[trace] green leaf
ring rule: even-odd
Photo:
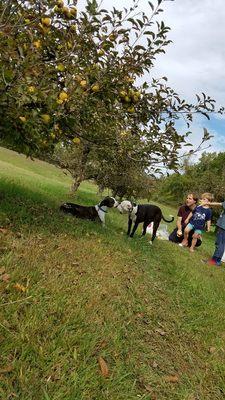
[[[148,3],[151,8],[153,12],[154,10],[154,6],[149,0]]]

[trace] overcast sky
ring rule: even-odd
[[[161,56],[156,60],[155,67],[152,71],[154,77],[167,76],[169,81],[169,85],[175,89],[181,96],[190,101],[194,101],[194,94],[204,92],[214,98],[217,102],[218,106],[225,105],[225,0],[176,0],[163,2],[162,6],[164,13],[160,14],[157,18],[164,21],[171,29],[167,37],[173,41],[166,49],[166,54]],[[194,123],[192,129],[194,133],[192,140],[197,145],[204,126],[215,135],[211,142],[211,148],[206,151],[225,151],[225,117],[214,114],[209,122],[200,116]],[[119,9],[123,7],[129,7],[133,5],[133,0],[103,0],[102,4],[102,8],[112,9],[113,6]],[[140,0],[140,4],[139,8],[149,15],[150,9],[147,0]],[[84,0],[78,0],[78,8],[83,6],[87,2]],[[152,4],[156,4],[156,0],[152,0]]]

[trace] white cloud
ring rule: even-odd
[[[224,23],[225,17],[225,13],[224,0],[215,0],[217,1],[205,0],[198,1],[190,0],[177,1],[165,3],[164,21],[171,27],[170,38],[173,42],[167,49],[166,55],[157,60],[156,69],[160,74],[166,74],[172,84],[181,94],[190,99],[193,93],[199,92],[203,91],[215,98],[219,104],[225,104],[225,99],[224,95],[225,87],[225,50],[224,45],[225,27]]]

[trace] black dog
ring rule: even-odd
[[[107,208],[117,207],[118,206],[118,202],[112,197],[106,196],[98,205],[92,206],[84,206],[72,203],[65,203],[60,206],[60,210],[66,213],[72,214],[74,216],[83,219],[88,219],[93,221],[96,220],[100,220],[104,225],[105,221],[105,213],[107,212]]]
[[[143,237],[146,233],[147,226],[153,221],[153,230],[151,242],[152,243],[156,237],[156,233],[162,218],[166,222],[171,222],[175,219],[173,217],[169,220],[165,219],[160,208],[157,206],[148,204],[138,205],[139,206],[134,205],[129,201],[124,200],[117,207],[120,213],[129,213],[128,220],[128,229],[127,234],[131,237],[133,237],[136,230],[139,224],[143,222],[143,228],[142,235]],[[133,230],[131,231],[132,223],[134,222]]]

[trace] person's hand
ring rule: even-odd
[[[182,236],[182,230],[178,230],[177,233],[178,238],[179,237]]]

